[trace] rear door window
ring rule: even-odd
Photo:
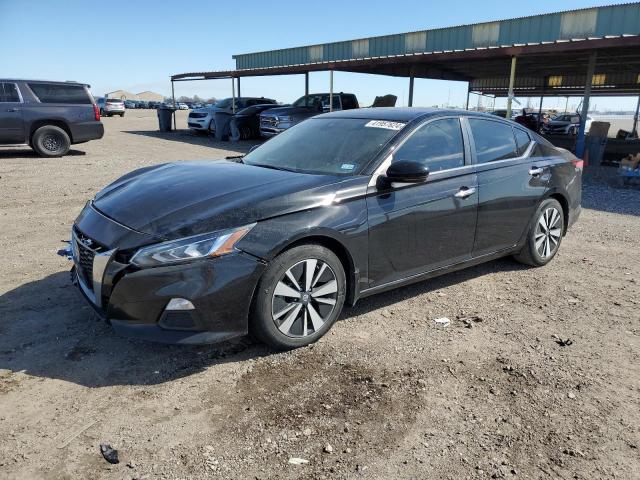
[[[20,97],[17,88],[16,84],[6,82],[8,83],[0,83],[0,103],[16,103],[20,102]]]
[[[527,132],[518,128],[514,128],[514,131],[516,142],[518,156],[523,156],[531,142],[531,138]]]
[[[484,163],[513,158],[518,156],[514,134],[510,125],[488,120],[474,118],[470,118],[469,122],[472,132],[476,149],[477,163]]]
[[[75,104],[92,104],[90,97],[84,86],[78,85],[50,84],[44,83],[29,83],[29,87],[40,101],[42,103]]]

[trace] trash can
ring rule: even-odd
[[[223,140],[225,141],[229,139],[230,131],[230,122],[233,117],[233,113],[223,112],[215,112],[214,116],[215,126],[215,139],[220,141]]]
[[[157,109],[157,113],[159,125],[159,130],[162,132],[168,132],[172,130],[172,125],[173,115],[176,109],[166,106],[162,106]]]

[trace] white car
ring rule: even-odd
[[[189,110],[189,106],[184,103],[177,103],[176,106],[179,110]]]

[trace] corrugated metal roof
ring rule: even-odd
[[[518,46],[623,36],[628,35],[640,35],[640,2],[620,4],[559,12],[488,22],[350,40],[238,55],[234,55],[237,70],[260,69],[288,66],[308,65],[376,58]]]

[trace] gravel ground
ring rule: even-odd
[[[218,158],[246,148],[183,132],[163,136],[153,132],[156,124],[153,112],[131,111],[123,118],[105,118],[105,139],[76,146],[69,157],[43,161],[24,148],[0,148],[0,401],[0,477],[17,479],[356,478],[556,478],[561,479],[640,478],[640,254],[640,193],[637,188],[613,189],[612,171],[600,170],[586,176],[583,217],[565,238],[557,258],[545,268],[532,269],[504,259],[367,299],[347,310],[329,334],[314,346],[280,354],[244,339],[220,345],[185,347],[157,345],[120,338],[94,316],[69,281],[69,264],[55,254],[83,203],[108,182],[135,168],[171,160]],[[100,454],[101,442],[119,450],[120,464],[109,465]],[[433,322],[438,317],[449,317],[449,327]],[[185,112],[180,112],[180,126],[185,126]]]

